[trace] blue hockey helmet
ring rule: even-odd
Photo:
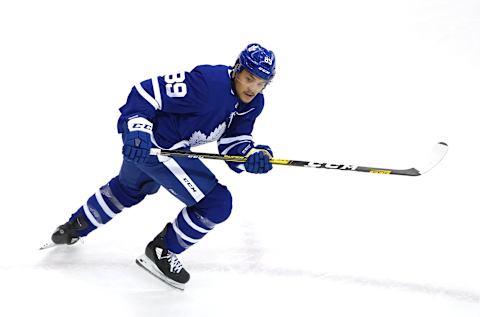
[[[234,70],[234,74],[239,73],[244,69],[248,70],[251,73],[267,81],[271,81],[275,74],[275,69],[276,65],[275,56],[273,52],[265,48],[258,44],[254,43],[248,45],[240,54],[236,62]]]

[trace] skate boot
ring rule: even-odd
[[[73,219],[58,227],[52,235],[51,240],[56,244],[65,244],[70,245],[75,243],[79,241],[80,236],[78,231],[83,229],[87,227],[88,225],[86,221],[82,215],[80,215]]]
[[[136,261],[138,265],[139,265],[164,282],[176,288],[183,290],[190,277],[189,273],[185,270],[175,254],[168,250],[164,238],[167,229],[167,225],[164,230],[148,244],[145,251],[145,255],[138,257]]]

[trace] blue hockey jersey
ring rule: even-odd
[[[259,93],[250,103],[245,104],[237,97],[232,89],[231,67],[220,65],[202,65],[196,67],[190,72],[180,72],[163,76],[155,77],[137,84],[132,88],[125,105],[120,108],[121,115],[118,121],[118,132],[123,133],[126,129],[126,123],[132,116],[142,116],[153,123],[152,143],[156,146],[163,149],[171,149],[188,148],[211,142],[217,141],[220,154],[239,155],[245,155],[253,145],[252,133],[255,121],[263,109],[264,101],[263,93]],[[239,172],[243,171],[243,164],[228,163],[234,171]]]

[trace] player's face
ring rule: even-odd
[[[258,93],[259,93],[267,86],[267,81],[260,78],[254,75],[247,70],[243,70],[236,75],[234,79],[235,89],[241,101],[245,103],[248,103],[252,101]]]

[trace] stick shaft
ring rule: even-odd
[[[276,165],[282,165],[303,167],[318,168],[349,171],[364,172],[380,174],[407,175],[405,176],[416,176],[420,175],[419,171],[415,168],[405,169],[392,169],[369,167],[342,164],[322,163],[307,161],[291,160],[271,158],[269,162]],[[244,163],[248,157],[242,156],[234,156],[210,153],[194,152],[188,152],[175,150],[151,149],[150,155],[158,155],[178,157],[183,157],[205,159],[223,160],[224,161]]]

